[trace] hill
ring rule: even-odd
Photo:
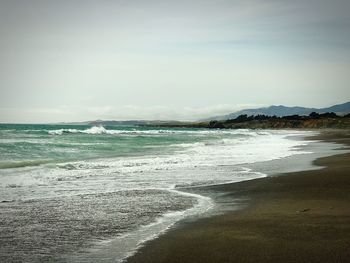
[[[332,112],[320,113],[313,112],[308,115],[291,115],[279,117],[275,116],[259,115],[253,115],[249,116],[245,114],[233,119],[225,120],[218,120],[197,122],[176,124],[177,123],[165,123],[155,126],[160,127],[206,128],[213,129],[291,129],[350,129],[350,113],[342,116],[336,114]]]
[[[239,111],[226,115],[216,116],[206,119],[207,121],[214,120],[224,120],[233,119],[241,115],[245,115],[252,116],[260,115],[275,116],[280,117],[294,115],[308,115],[312,112],[320,113],[333,112],[339,115],[343,115],[350,112],[350,102],[346,102],[346,103],[334,105],[334,106],[323,108],[309,108],[296,106],[294,107],[290,107],[281,105],[275,106],[275,105],[263,108],[251,109],[247,109]]]

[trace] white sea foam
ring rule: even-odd
[[[125,129],[107,129],[102,126],[93,126],[93,127],[81,130],[77,129],[64,129],[48,130],[47,132],[51,135],[61,135],[66,133],[97,134],[108,134],[113,135],[124,134],[133,135],[131,134],[140,135],[151,135],[174,134],[184,134],[189,135],[193,134],[198,135],[223,134],[237,134],[251,136],[255,136],[258,134],[264,134],[261,132],[255,133],[249,130],[244,129],[236,130],[205,130],[207,129],[199,130],[194,130],[196,129],[188,130],[180,129],[176,130],[176,129],[172,130],[164,129],[155,130],[147,129],[143,130],[139,129],[133,129],[129,130]]]
[[[24,170],[2,171],[0,200],[14,200],[55,198],[68,200],[73,196],[95,195],[120,192],[125,194],[120,196],[126,200],[126,207],[131,207],[135,211],[145,209],[137,206],[142,206],[146,196],[134,195],[135,191],[157,190],[174,194],[181,195],[185,198],[195,198],[199,201],[195,206],[184,211],[165,211],[163,215],[156,220],[143,222],[144,226],[131,230],[126,227],[127,232],[108,243],[101,243],[96,250],[84,255],[80,253],[79,255],[89,259],[108,250],[114,258],[122,259],[134,252],[144,241],[155,237],[181,219],[190,215],[201,213],[210,208],[212,204],[210,199],[198,195],[181,192],[173,186],[181,187],[217,184],[247,180],[265,176],[264,174],[245,168],[246,164],[283,158],[296,154],[307,153],[296,148],[305,144],[304,141],[287,139],[288,135],[305,135],[305,132],[277,131],[223,130],[110,130],[98,125],[90,128],[81,130],[75,129],[63,129],[47,131],[53,135],[62,135],[66,133],[100,135],[134,134],[151,135],[169,134],[204,135],[218,135],[214,138],[190,143],[186,139],[184,143],[171,145],[178,148],[170,153],[156,154],[148,153],[144,155],[107,158],[74,161],[58,164],[52,164]],[[157,214],[160,210],[154,211],[150,209],[149,214]],[[156,198],[150,201],[157,204]],[[115,249],[118,244],[124,245]],[[121,213],[128,210],[124,208]],[[22,187],[10,187],[19,185]]]
[[[173,226],[178,221],[187,217],[202,214],[206,212],[214,207],[214,203],[211,198],[192,193],[190,193],[179,191],[173,188],[168,188],[169,192],[188,197],[197,199],[197,203],[193,207],[180,211],[173,211],[163,214],[163,216],[158,218],[153,222],[149,224],[141,226],[133,231],[124,234],[112,239],[103,241],[96,242],[94,247],[87,252],[89,253],[79,253],[75,255],[71,255],[69,258],[70,261],[87,262],[94,262],[99,261],[102,257],[107,262],[124,262],[127,258],[131,256],[146,242],[159,236]]]
[[[171,185],[199,185],[229,182],[261,175],[244,173],[242,169],[230,173],[226,171],[222,173],[215,167],[238,165],[243,166],[250,163],[272,160],[286,157],[297,154],[307,153],[296,148],[303,145],[305,141],[290,140],[285,137],[292,132],[270,131],[265,131],[263,135],[253,131],[233,131],[247,136],[237,138],[203,142],[186,143],[175,145],[179,148],[175,153],[159,155],[146,155],[134,157],[120,157],[78,161],[40,167],[27,171],[23,177],[23,171],[14,176],[15,171],[9,171],[10,177],[2,177],[4,183],[10,184],[19,177],[23,185],[31,186],[27,194],[14,192],[10,193],[4,192],[4,196],[10,194],[22,199],[27,198],[34,198],[45,195],[53,196],[64,193],[60,189],[69,189],[68,193],[72,194],[121,189],[133,189],[141,187],[156,187],[166,189]],[[104,127],[94,127],[83,131],[96,133],[105,132]],[[191,169],[204,170],[197,176],[183,172]],[[49,189],[44,189],[34,186],[43,184],[52,185]],[[293,135],[302,134],[294,131]],[[105,185],[105,189],[98,184]],[[215,171],[211,171],[211,166]]]

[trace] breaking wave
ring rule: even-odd
[[[49,130],[48,133],[52,135],[75,134],[79,133],[84,134],[106,134],[113,135],[117,134],[140,135],[150,135],[173,134],[193,134],[200,135],[200,134],[204,135],[213,134],[233,134],[237,133],[241,135],[248,134],[246,135],[251,135],[251,131],[239,130],[239,132],[232,130],[219,130],[221,131],[215,130],[169,130],[165,129],[155,130],[138,130],[134,129],[130,130],[113,130],[107,129],[102,126],[94,126],[87,129],[82,130],[76,129],[65,129]]]
[[[0,162],[0,169],[21,168],[21,167],[34,166],[38,166],[44,164],[50,163],[53,160],[49,160],[45,159],[43,160],[33,160],[15,161],[7,161]]]
[[[102,126],[94,126],[92,127],[84,130],[72,129],[64,129],[52,130],[48,131],[49,134],[54,135],[61,135],[67,133],[74,133],[93,134],[113,134],[118,131],[112,130],[107,130]]]

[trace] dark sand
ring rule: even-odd
[[[326,166],[323,169],[284,174],[280,176],[270,177],[232,184],[213,187],[212,191],[226,192],[225,202],[239,198],[249,198],[248,206],[244,209],[180,224],[157,239],[149,242],[134,256],[128,259],[128,262],[192,262],[255,262],[306,262],[350,262],[350,153],[316,159],[315,165]],[[315,138],[350,145],[350,133],[346,131],[326,132]]]

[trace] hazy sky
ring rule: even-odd
[[[54,0],[0,0],[0,122],[47,122],[101,119],[193,119],[231,112],[239,108],[276,104],[322,107],[350,100],[350,0],[211,0],[109,0]]]

